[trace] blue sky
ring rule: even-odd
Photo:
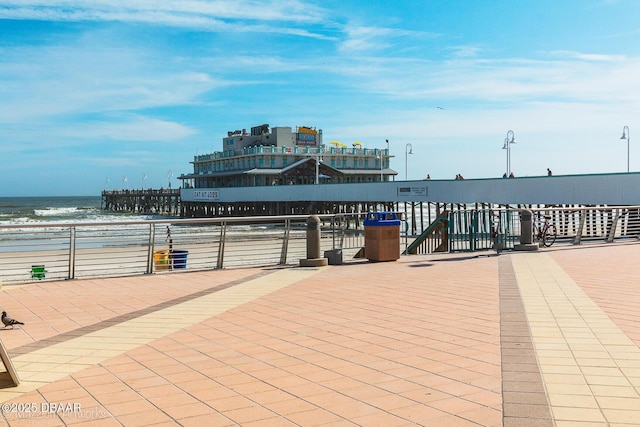
[[[635,0],[404,0],[388,1],[366,0],[233,0],[227,1],[183,0],[0,0],[0,196],[65,195],[98,195],[103,188],[167,187],[169,171],[173,188],[179,186],[178,175],[192,171],[193,156],[219,150],[227,131],[268,123],[273,127],[307,125],[323,129],[324,141],[361,142],[368,148],[383,148],[388,138],[398,179],[422,179],[429,173],[433,179],[452,179],[458,172],[468,178],[500,177],[506,168],[506,152],[502,147],[508,130],[513,130],[518,144],[511,145],[511,165],[516,176],[544,175],[549,167],[556,174],[627,172],[627,142],[619,139],[625,124],[635,136],[640,129],[640,2]],[[630,171],[640,171],[640,140],[636,136],[630,146]],[[409,143],[415,154],[405,156]]]

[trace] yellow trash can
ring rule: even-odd
[[[170,269],[170,265],[169,252],[168,250],[162,250],[153,252],[153,257],[155,270],[166,270]]]

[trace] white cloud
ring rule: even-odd
[[[636,77],[640,72],[640,59],[630,59],[609,62],[573,59],[549,60],[499,59],[477,59],[446,61],[423,60],[419,59],[355,57],[347,64],[333,64],[331,68],[335,73],[353,77],[344,83],[354,85],[354,90],[376,94],[400,100],[426,100],[431,99],[435,102],[455,102],[470,101],[495,102],[507,104],[537,100],[559,100],[589,102],[609,102],[612,98],[625,99],[629,102],[640,103],[640,81]]]
[[[617,62],[624,61],[625,57],[622,55],[613,55],[601,54],[585,53],[573,51],[560,50],[558,51],[552,51],[548,54],[555,56],[560,57],[566,60],[571,60],[571,59],[588,61],[607,62]]]
[[[346,38],[339,45],[340,51],[347,53],[369,51],[377,51],[399,46],[403,46],[402,40],[424,39],[426,38],[430,39],[439,37],[438,34],[427,32],[406,30],[397,28],[374,27],[368,26],[355,26],[347,25],[342,30]]]
[[[479,56],[483,49],[476,46],[467,45],[465,46],[455,46],[448,49],[453,52],[453,56],[457,58],[474,58]]]
[[[142,23],[192,29],[202,31],[228,32],[233,31],[278,32],[308,37],[325,38],[321,35],[307,31],[309,24],[325,21],[327,15],[322,8],[295,0],[275,0],[269,1],[251,0],[217,1],[195,0],[167,0],[163,1],[147,0],[9,0],[0,3],[0,19],[62,21],[81,22],[85,21]],[[295,28],[291,25],[302,25],[302,28]],[[281,25],[282,21],[290,25]]]
[[[109,122],[106,121],[93,123],[87,123],[65,133],[70,137],[81,138],[90,135],[92,139],[98,140],[105,139],[128,141],[159,142],[169,142],[183,139],[195,134],[195,130],[175,122],[146,117],[135,116],[133,117],[125,117],[120,120],[115,119]]]
[[[203,72],[182,70],[176,65],[163,64],[164,68],[156,66],[157,61],[146,57],[146,52],[130,48],[93,47],[80,45],[72,47],[20,47],[13,52],[6,49],[0,63],[0,79],[10,80],[13,84],[0,87],[0,93],[4,101],[0,108],[0,122],[19,122],[42,119],[70,114],[88,114],[190,104],[197,103],[200,96],[216,87],[224,86],[228,84]]]

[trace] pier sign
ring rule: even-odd
[[[218,200],[220,199],[220,195],[218,190],[202,190],[200,191],[196,190],[192,192],[193,196],[193,200]]]
[[[426,197],[428,194],[428,187],[424,186],[420,187],[421,186],[412,186],[408,187],[397,187],[397,196],[417,196]]]

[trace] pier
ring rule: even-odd
[[[114,212],[122,212],[142,214],[152,214],[173,216],[177,216],[180,212],[180,189],[150,189],[146,190],[124,190],[102,191],[101,209]]]
[[[326,214],[352,214],[365,213],[369,211],[397,211],[397,202],[343,202],[337,201],[333,202],[311,201],[259,202],[202,202],[182,201],[179,215],[184,218],[192,218],[238,216],[259,216]]]

